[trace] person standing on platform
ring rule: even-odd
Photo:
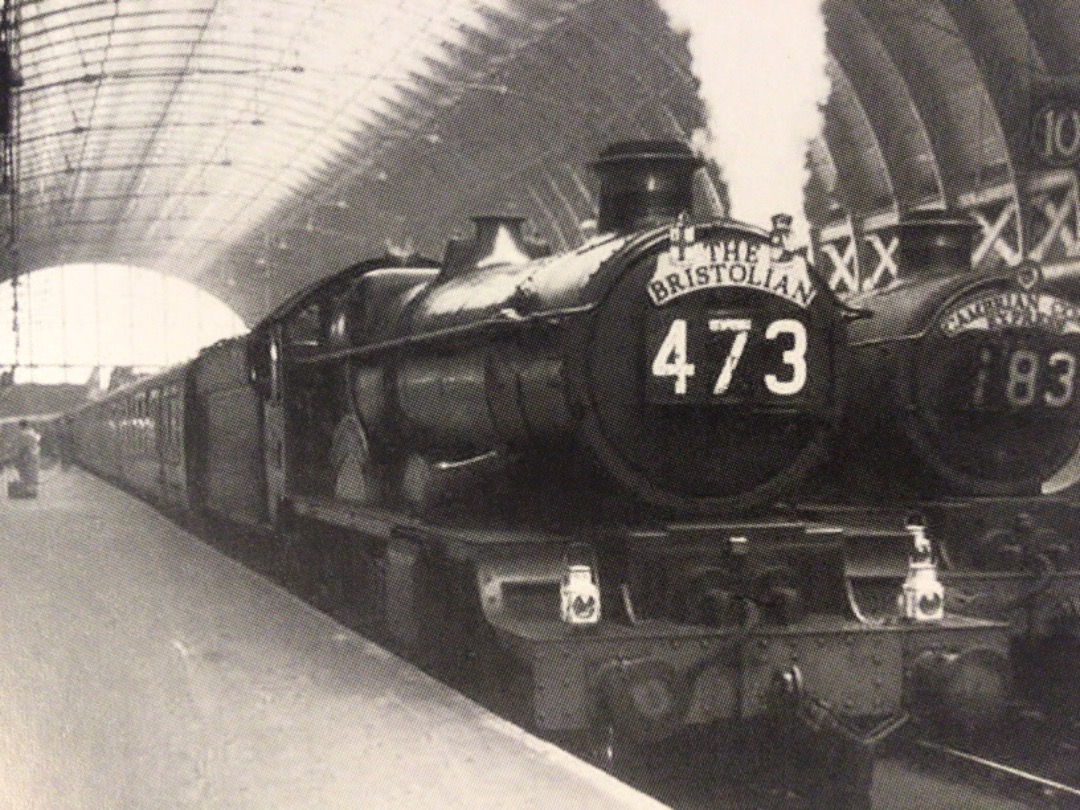
[[[19,431],[16,437],[13,457],[9,457],[9,461],[13,461],[20,480],[9,483],[8,490],[9,497],[36,498],[39,490],[40,470],[40,452],[41,436],[26,420],[19,420]]]

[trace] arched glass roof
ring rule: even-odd
[[[478,160],[481,173],[523,180],[540,164],[583,163],[609,118],[635,107],[636,123],[610,125],[607,131],[682,133],[697,120],[684,58],[657,8],[583,0],[142,0],[8,0],[16,61],[21,73],[17,125],[19,268],[25,269],[81,261],[123,261],[180,274],[239,301],[249,317],[296,285],[282,274],[306,260],[294,249],[301,244],[316,272],[327,272],[388,239],[403,239],[417,210],[452,179],[449,170]],[[524,194],[546,225],[570,241],[577,214],[564,198],[581,196],[578,178],[536,176]],[[379,216],[365,216],[371,184],[383,188],[395,185]],[[463,215],[443,199],[434,220],[443,228]],[[539,126],[521,138],[520,123]],[[431,247],[422,235],[408,238]]]
[[[482,9],[474,4],[439,0],[399,2],[287,2],[283,0],[139,0],[138,4],[105,0],[42,0],[18,5],[17,53],[22,75],[18,132],[22,219],[31,236],[48,229],[49,241],[27,240],[46,255],[31,261],[52,263],[84,250],[185,270],[212,264],[220,250],[243,236],[277,204],[295,194],[352,147],[351,139],[375,127],[385,138],[384,122],[397,117],[409,94],[428,82],[449,93],[457,89],[433,77],[454,48],[465,47],[469,31],[484,28]],[[73,246],[90,235],[94,245]]]
[[[0,275],[74,262],[124,262],[166,270],[221,296],[251,322],[302,285],[388,246],[415,248],[438,259],[446,238],[472,215],[509,207],[528,216],[557,248],[576,244],[593,209],[591,179],[582,166],[606,143],[617,138],[686,136],[703,124],[705,112],[686,35],[673,29],[664,0],[38,0],[2,0],[19,80],[8,199],[16,201],[18,258],[0,254]],[[889,255],[880,229],[913,204],[946,203],[970,210],[984,226],[983,260],[1009,263],[1024,252],[1064,267],[1077,259],[1061,211],[1076,194],[1075,168],[1046,171],[1024,163],[1025,136],[1038,87],[1047,82],[1079,85],[1080,0],[823,0],[832,91],[821,140],[810,151],[807,207],[819,235],[845,222],[866,262]],[[712,0],[680,0],[700,16],[722,13]]]

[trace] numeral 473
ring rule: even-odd
[[[783,374],[765,373],[763,379],[766,389],[773,394],[781,396],[793,396],[803,389],[807,380],[807,363],[806,354],[808,346],[806,327],[801,321],[793,319],[778,319],[769,323],[763,334],[764,340],[772,342],[785,337],[791,347],[782,351],[781,361],[788,370]],[[673,320],[664,339],[652,361],[651,372],[656,377],[674,377],[674,394],[684,396],[688,391],[688,382],[698,371],[692,359],[688,336],[688,322],[682,318]],[[712,385],[713,395],[722,395],[729,390],[751,337],[754,322],[747,318],[715,318],[708,321],[710,333],[732,332],[734,337],[729,350]]]

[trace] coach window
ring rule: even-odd
[[[140,396],[140,450],[143,455],[150,453],[150,422],[149,418],[150,410],[150,398],[149,391]]]
[[[249,378],[253,386],[262,398],[273,402],[279,398],[278,385],[280,350],[280,344],[278,327],[253,334],[248,344],[248,356]]]
[[[178,460],[181,455],[182,429],[182,406],[181,393],[179,388],[173,390],[170,400],[170,425],[171,445],[173,458]]]
[[[174,460],[179,458],[180,454],[180,406],[179,395],[177,391],[173,391],[168,401],[168,424],[169,450],[170,458]]]
[[[280,402],[282,398],[281,355],[282,355],[281,348],[280,333],[276,332],[271,335],[269,346],[270,376],[270,386],[269,397],[272,402]]]
[[[168,395],[169,391],[165,390],[161,399],[157,419],[157,438],[159,453],[163,460],[167,461],[171,460],[171,411],[172,405]]]
[[[140,455],[144,453],[146,448],[145,433],[145,424],[146,402],[143,394],[139,394],[135,402],[135,418],[134,423],[136,452]]]
[[[170,462],[176,461],[179,455],[178,406],[179,404],[177,400],[178,393],[175,388],[170,387],[165,390],[162,402],[161,421],[160,419],[163,450],[163,454],[166,460]]]

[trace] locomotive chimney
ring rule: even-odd
[[[973,238],[978,229],[977,224],[964,215],[942,210],[923,209],[909,212],[902,217],[898,227],[899,255],[901,272],[907,276],[947,275],[972,270]]]
[[[591,166],[600,178],[597,231],[622,233],[672,223],[681,212],[693,213],[693,175],[703,162],[694,155],[686,144],[678,141],[647,140],[619,142],[608,147]]]

